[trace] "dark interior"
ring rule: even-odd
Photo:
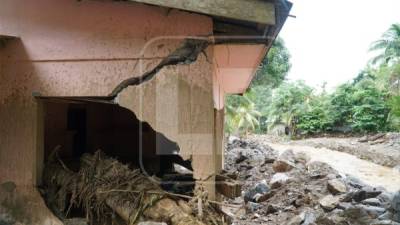
[[[169,176],[174,173],[174,163],[179,164],[191,170],[191,161],[184,161],[179,155],[179,147],[176,142],[170,140],[160,133],[155,131],[148,123],[139,121],[136,116],[132,111],[111,103],[98,102],[79,100],[71,100],[52,98],[43,100],[44,110],[44,126],[45,160],[57,148],[59,148],[59,155],[62,160],[73,169],[79,166],[79,157],[85,153],[93,153],[98,150],[104,151],[104,153],[132,166],[140,168],[150,175],[156,175],[162,178],[166,174]]]

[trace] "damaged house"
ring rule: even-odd
[[[258,66],[282,27],[290,11],[291,4],[285,0],[202,0],[171,1],[153,0],[128,0],[124,1],[92,0],[40,0],[34,1],[2,0],[0,11],[0,184],[13,184],[17,190],[25,193],[24,204],[28,212],[34,210],[34,224],[57,224],[57,220],[47,208],[35,187],[43,185],[43,169],[55,149],[60,160],[72,167],[83,154],[100,151],[124,163],[136,165],[146,176],[163,177],[177,166],[191,172],[191,179],[208,191],[209,199],[218,199],[215,177],[222,170],[223,152],[224,94],[241,94],[247,89]]]

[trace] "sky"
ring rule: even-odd
[[[309,85],[316,87],[320,87],[326,81],[328,90],[355,77],[367,64],[373,55],[368,49],[373,41],[378,40],[385,31],[394,23],[400,23],[400,0],[290,0],[294,4],[290,14],[296,16],[296,18],[289,17],[280,34],[291,54],[291,59],[292,67],[287,79],[291,80],[303,80]]]

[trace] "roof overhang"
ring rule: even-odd
[[[266,44],[268,47],[276,37],[289,14],[292,4],[286,0],[199,0],[127,0],[127,1],[147,4],[167,8],[175,9],[192,12],[209,16],[213,18],[214,27],[213,32],[216,43],[247,43]]]
[[[245,21],[257,23],[275,25],[275,8],[273,3],[267,1],[259,0],[228,0],[230,1],[222,0],[129,0],[131,1],[143,3],[165,7],[183,10],[198,13],[204,14],[212,16]]]

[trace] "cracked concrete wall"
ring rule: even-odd
[[[174,10],[170,11],[160,8],[135,3],[106,1],[42,0],[33,1],[15,0],[3,0],[0,9],[0,33],[20,37],[19,41],[10,41],[1,51],[3,55],[0,88],[0,182],[11,180],[20,185],[31,185],[36,183],[39,177],[42,151],[41,142],[41,109],[40,104],[31,96],[34,91],[46,96],[103,96],[109,94],[120,81],[134,75],[138,75],[154,66],[164,57],[176,48],[181,40],[168,39],[152,40],[160,36],[179,35],[209,35],[212,31],[212,21],[208,17]],[[201,113],[200,108],[194,111]],[[192,74],[201,74],[196,71]]]
[[[155,78],[139,86],[132,86],[123,90],[118,97],[118,104],[135,112],[139,119],[147,122],[156,130],[162,133],[168,138],[177,142],[180,148],[180,155],[185,159],[192,159],[192,163],[195,178],[206,182],[204,184],[211,194],[214,192],[213,176],[215,172],[219,170],[222,166],[216,161],[221,160],[221,156],[217,156],[216,134],[213,95],[213,65],[206,60],[213,57],[212,47],[206,50],[207,57],[200,55],[197,61],[189,65],[181,65],[164,67]]]

